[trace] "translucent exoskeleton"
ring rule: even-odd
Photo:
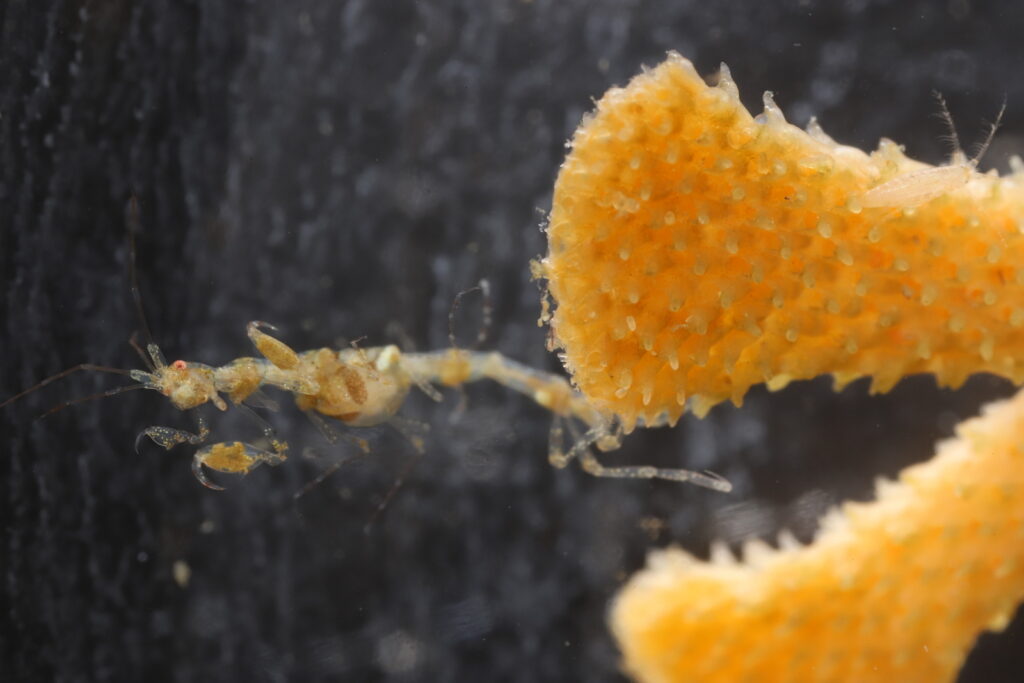
[[[978,163],[987,150],[1002,119],[1006,106],[1004,102],[983,143],[974,157],[968,158],[962,151],[952,118],[943,96],[936,91],[935,96],[940,106],[940,114],[950,130],[949,136],[955,147],[949,164],[915,171],[897,176],[867,191],[860,199],[860,205],[865,208],[879,208],[883,207],[910,208],[924,203],[966,185],[976,171]]]
[[[292,393],[299,408],[324,427],[323,416],[353,427],[373,426],[392,421],[414,385],[436,398],[435,386],[452,387],[487,378],[525,395],[554,414],[549,455],[552,464],[560,468],[577,458],[585,471],[595,476],[685,481],[716,490],[730,491],[730,483],[713,474],[654,467],[606,467],[598,461],[590,447],[606,451],[620,447],[623,434],[615,419],[602,415],[561,376],[539,371],[509,359],[498,353],[451,349],[437,352],[403,353],[394,345],[369,348],[317,349],[299,353],[265,331],[275,329],[265,322],[250,322],[246,331],[261,357],[241,357],[219,367],[183,360],[167,363],[156,344],[146,346],[150,369],[127,371],[138,384],[127,387],[155,390],[166,396],[177,409],[188,411],[210,402],[223,412],[230,404],[254,414],[246,403],[263,387],[272,387]],[[261,464],[277,465],[287,459],[288,443],[277,438],[269,425],[259,417],[269,449],[238,441],[222,442],[203,446],[193,455],[193,470],[198,480],[211,489],[222,489],[207,478],[204,468],[226,473],[245,474]],[[197,415],[197,432],[156,425],[143,429],[138,438],[147,437],[167,450],[179,444],[202,445],[209,433],[205,420]],[[76,369],[115,370],[96,366],[78,366],[3,402],[1,407]],[[567,449],[564,431],[567,424],[576,438]]]
[[[452,387],[487,378],[528,396],[554,414],[549,456],[552,463],[561,468],[577,457],[586,471],[596,476],[664,479],[690,482],[718,490],[728,490],[728,483],[716,476],[682,470],[647,467],[606,467],[599,463],[589,447],[595,445],[602,450],[612,450],[621,444],[622,434],[614,420],[601,415],[562,377],[532,369],[494,352],[479,352],[456,349],[422,353],[403,353],[394,345],[369,348],[319,349],[298,353],[263,330],[274,330],[267,323],[251,322],[246,331],[262,358],[240,358],[218,368],[182,361],[157,366],[154,372],[133,371],[131,376],[142,384],[167,396],[176,407],[185,410],[209,401],[225,410],[224,393],[234,405],[243,405],[247,398],[264,385],[294,393],[297,406],[315,419],[323,415],[354,427],[369,427],[392,421],[414,385],[436,398],[435,385]],[[284,459],[288,445],[268,434],[272,448],[266,451],[241,442],[220,443],[203,447],[194,455],[193,466],[198,479],[211,487],[202,470],[204,466],[218,471],[245,473],[262,463],[277,464]],[[180,442],[199,443],[205,434],[195,435],[153,426],[143,433],[166,448]],[[568,421],[582,422],[586,429],[566,452],[562,424]],[[159,352],[154,349],[154,364],[160,363]]]

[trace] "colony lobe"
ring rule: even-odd
[[[744,548],[744,564],[735,562],[724,545],[712,550],[712,562],[702,562],[675,548],[651,555],[647,568],[633,576],[615,601],[610,618],[629,672],[644,682],[692,681],[713,682],[952,681],[981,630],[1003,630],[1024,592],[1024,498],[1020,494],[1024,473],[1024,391],[1012,399],[986,407],[984,415],[959,425],[957,437],[942,443],[934,459],[903,471],[898,482],[880,482],[873,503],[848,503],[825,518],[815,544],[801,548],[780,539],[780,551],[754,540]]]
[[[689,61],[672,52],[663,64],[606,93],[578,129],[557,180],[548,229],[549,253],[540,268],[557,307],[551,321],[554,339],[578,388],[603,412],[619,415],[628,432],[641,417],[646,424],[677,420],[687,403],[698,416],[726,398],[739,404],[748,388],[761,382],[776,390],[792,381],[832,373],[839,387],[860,376],[872,376],[872,391],[886,391],[907,373],[932,372],[944,385],[957,386],[972,372],[987,371],[1024,381],[1024,180],[1019,172],[1006,177],[970,171],[968,182],[919,205],[866,207],[864,192],[892,179],[933,167],[906,158],[896,144],[884,140],[872,154],[835,143],[813,121],[805,131],[787,123],[767,92],[764,112],[754,119],[743,105],[724,64],[713,87],[704,83]]]

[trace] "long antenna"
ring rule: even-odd
[[[943,95],[937,90],[933,90],[932,93],[936,100],[940,108],[939,117],[943,120],[947,127],[949,132],[946,139],[954,144],[954,149],[952,157],[954,163],[958,162],[958,154],[961,160],[963,153],[956,128],[953,119]]]
[[[140,324],[150,352],[148,357],[142,350],[133,334],[129,342],[151,371],[156,371],[155,363],[159,357],[159,351],[154,343],[144,314],[138,282],[135,258],[136,254],[134,234],[140,222],[139,217],[140,213],[137,198],[132,194],[127,210],[128,238],[128,262],[130,289]],[[81,363],[44,379],[35,385],[1,402],[0,409],[59,380],[79,371],[92,371],[131,376],[131,371],[123,369],[87,363]],[[145,384],[135,384],[116,388],[84,397],[61,402],[36,419],[43,418],[71,405],[114,395],[135,389],[150,388]]]
[[[92,364],[80,364],[45,379],[32,387],[0,403],[0,409],[17,400],[75,372],[84,370],[93,371],[105,372],[130,376],[130,371],[122,369],[96,365]]]
[[[1007,106],[1007,101],[1004,93],[1003,101],[995,121],[990,124],[989,131],[983,143],[974,157],[970,161],[971,165],[976,167],[989,147],[997,130],[1001,124],[1002,119]]]
[[[133,390],[148,388],[143,384],[136,384],[117,387],[106,391],[100,392],[83,397],[73,399],[59,403],[35,419],[42,419],[67,407],[76,404],[107,397]]]
[[[143,338],[147,348],[152,347],[154,343],[145,315],[137,275],[135,233],[141,223],[139,205],[137,198],[133,193],[129,201],[128,212],[128,244],[129,248],[128,259],[130,290],[134,302],[139,323],[142,330]],[[152,363],[147,363],[152,371]]]
[[[144,364],[151,372],[155,372],[156,368],[150,356],[145,353],[137,341],[138,331],[134,331],[129,340],[129,344],[136,352],[142,360]]]

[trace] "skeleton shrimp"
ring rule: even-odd
[[[924,203],[966,185],[976,171],[978,164],[990,145],[1005,113],[1006,105],[1004,101],[994,122],[990,124],[986,138],[973,158],[968,159],[961,148],[954,122],[942,95],[937,90],[934,94],[940,107],[940,115],[949,130],[949,138],[955,146],[949,164],[915,171],[900,175],[869,190],[862,197],[860,203],[864,208],[883,207],[910,208]]]
[[[620,447],[623,433],[616,420],[600,413],[561,376],[532,369],[495,352],[468,351],[455,348],[437,352],[403,353],[394,345],[370,348],[320,349],[298,352],[266,332],[277,328],[256,320],[247,325],[247,334],[261,357],[242,357],[219,367],[183,360],[167,363],[157,344],[147,343],[146,352],[133,343],[149,366],[149,370],[123,370],[92,365],[74,366],[1,403],[0,408],[78,369],[128,374],[137,384],[113,389],[96,396],[101,397],[140,387],[160,392],[179,410],[190,411],[208,403],[225,412],[231,404],[247,411],[261,423],[270,448],[262,448],[239,441],[226,441],[203,446],[192,457],[192,471],[206,488],[223,490],[206,476],[205,469],[232,474],[245,474],[262,464],[277,465],[287,459],[288,445],[250,408],[262,387],[272,387],[294,394],[296,403],[328,436],[331,432],[323,417],[333,418],[350,427],[367,427],[393,422],[414,384],[432,397],[439,398],[434,385],[454,387],[486,378],[527,396],[555,415],[550,434],[549,462],[561,469],[577,458],[583,470],[594,476],[689,482],[726,493],[732,485],[715,474],[646,466],[606,467],[592,454],[591,445],[605,452]],[[205,420],[196,412],[197,432],[162,426],[149,426],[138,435],[136,446],[145,436],[168,451],[177,444],[202,445],[210,434]],[[565,451],[564,427],[567,423],[576,441]],[[574,421],[587,428],[581,435]]]

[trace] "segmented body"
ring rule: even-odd
[[[445,351],[404,354],[394,345],[336,350],[324,348],[299,353],[262,331],[268,324],[254,321],[247,326],[248,335],[263,358],[242,357],[219,367],[180,360],[167,364],[154,344],[149,349],[153,367],[151,372],[133,370],[130,375],[143,386],[163,393],[180,410],[189,410],[210,402],[223,411],[229,407],[222,394],[235,406],[246,406],[262,387],[270,387],[293,393],[298,407],[305,412],[329,435],[334,431],[319,416],[331,417],[350,427],[369,427],[393,421],[413,386],[438,399],[434,385],[453,386],[489,379],[527,396],[554,414],[549,459],[559,468],[578,458],[585,471],[596,476],[687,481],[726,492],[731,486],[719,477],[685,470],[648,467],[605,467],[598,462],[589,447],[611,450],[621,445],[621,427],[615,419],[599,412],[561,376],[539,371],[511,360],[496,352],[483,353],[453,349]],[[261,464],[278,464],[287,458],[288,444],[278,439],[269,425],[261,421],[269,449],[237,441],[207,444],[193,455],[193,471],[203,484],[214,489],[221,488],[206,478],[203,467],[226,473],[246,473]],[[149,427],[141,433],[166,449],[182,443],[201,445],[209,434],[205,421],[198,417],[198,433],[160,426]],[[565,451],[563,425],[579,422],[585,429]]]
[[[892,207],[904,208],[917,206],[966,185],[976,172],[972,164],[964,162],[958,164],[929,168],[900,175],[864,193],[861,199],[861,206],[865,208]]]

